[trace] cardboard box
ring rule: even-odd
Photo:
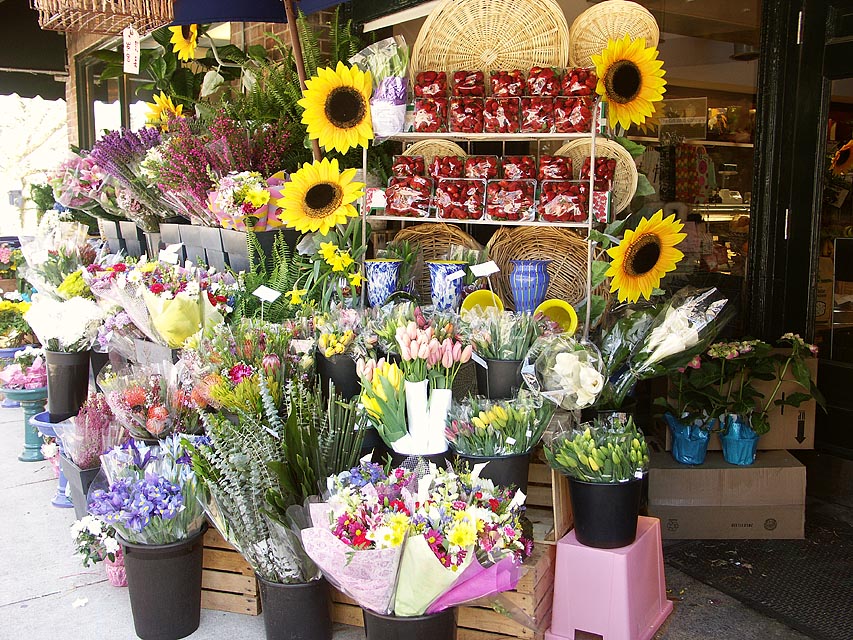
[[[815,320],[816,324],[821,325],[829,325],[832,315],[833,293],[833,262],[832,258],[822,257],[819,260],[819,271],[816,286],[816,297]]]
[[[817,403],[812,399],[796,407],[771,405],[769,411],[770,431],[759,438],[758,445],[759,450],[793,450],[804,449],[809,450],[814,448],[815,422]],[[795,381],[792,374],[788,371],[777,394],[774,399],[803,390]],[[776,383],[756,381],[754,387],[766,397],[773,391]],[[808,358],[807,365],[813,378],[817,382],[818,358]],[[721,451],[720,438],[712,433],[708,447],[709,451]],[[666,450],[671,451],[671,433],[667,428],[666,435]]]
[[[723,460],[721,453],[709,452],[705,464],[694,467],[678,464],[669,453],[652,453],[649,475],[649,514],[661,520],[663,537],[670,539],[800,539],[804,537],[806,481],[806,467],[786,451],[761,452],[753,465],[743,467],[730,465]]]

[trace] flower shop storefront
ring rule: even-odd
[[[571,639],[580,631],[606,638],[651,638],[672,614],[664,576],[662,538],[698,538],[736,518],[751,522],[734,538],[803,538],[805,468],[785,449],[813,449],[815,407],[827,404],[817,385],[817,348],[792,316],[777,326],[744,313],[755,257],[754,173],[768,170],[756,155],[755,64],[741,48],[758,44],[760,11],[732,22],[630,2],[443,0],[405,6],[401,23],[378,5],[308,3],[284,25],[184,21],[170,2],[155,3],[141,16],[88,13],[109,38],[82,36],[75,21],[63,23],[75,61],[79,149],[46,173],[55,204],[42,212],[35,236],[0,250],[17,285],[0,311],[8,365],[0,373],[1,393],[24,408],[24,461],[57,460],[55,506],[75,509],[72,535],[85,566],[104,564],[111,584],[126,585],[135,633],[141,638],[183,638],[199,628],[203,608],[262,615],[267,639],[331,640],[334,622],[363,627],[369,640],[419,636],[452,640]],[[708,60],[685,57],[704,40],[730,78],[691,85],[690,76]],[[784,513],[766,513],[776,474],[790,474]],[[724,486],[753,486],[754,514],[726,501]],[[704,497],[713,503],[713,527],[677,501]],[[671,486],[696,487],[699,475],[720,491],[666,496]],[[53,28],[54,15],[38,1],[42,27]],[[762,339],[739,338],[756,326]]]

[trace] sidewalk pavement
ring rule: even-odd
[[[44,640],[58,638],[65,640],[131,640],[135,639],[127,589],[109,586],[101,564],[85,569],[74,552],[69,529],[74,520],[73,509],[55,509],[50,503],[57,486],[48,462],[23,463],[16,460],[24,445],[21,409],[0,409],[0,432],[6,436],[0,440],[0,503],[4,512],[0,532],[0,640]],[[660,640],[714,640],[741,637],[769,640],[799,640],[805,637],[667,566],[667,579],[671,597],[676,599],[675,611],[656,637]],[[263,617],[202,610],[200,628],[190,637],[194,640],[264,640]],[[334,640],[360,640],[365,638],[361,629],[337,624]]]

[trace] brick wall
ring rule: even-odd
[[[109,39],[99,34],[70,34],[66,35],[69,74],[66,82],[66,100],[68,116],[68,137],[69,145],[76,145],[78,141],[77,94],[75,60],[75,56],[82,52],[94,48]]]

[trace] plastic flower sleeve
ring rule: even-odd
[[[685,287],[677,292],[657,315],[647,334],[637,345],[628,362],[627,368],[612,379],[615,405],[619,407],[638,381],[662,375],[675,368],[683,366],[695,356],[703,352],[735,314],[734,306],[726,295],[715,287],[703,289]]]
[[[373,93],[370,99],[370,105],[373,129],[377,142],[404,130],[408,89],[407,71],[409,59],[408,48],[402,36],[395,36],[370,45],[352,57],[348,62],[358,65],[362,70],[370,72],[373,83]]]
[[[531,390],[566,410],[582,409],[593,405],[604,387],[603,364],[601,355],[596,347],[591,343],[578,341],[562,334],[538,338],[526,356],[521,371],[524,381]]]
[[[452,568],[442,565],[430,547],[423,535],[411,535],[405,543],[401,561],[397,588],[395,593],[394,612],[396,616],[419,616],[425,614],[431,603],[436,601],[456,584],[472,561],[477,564],[475,557],[473,546],[469,549],[465,559],[461,565]]]

